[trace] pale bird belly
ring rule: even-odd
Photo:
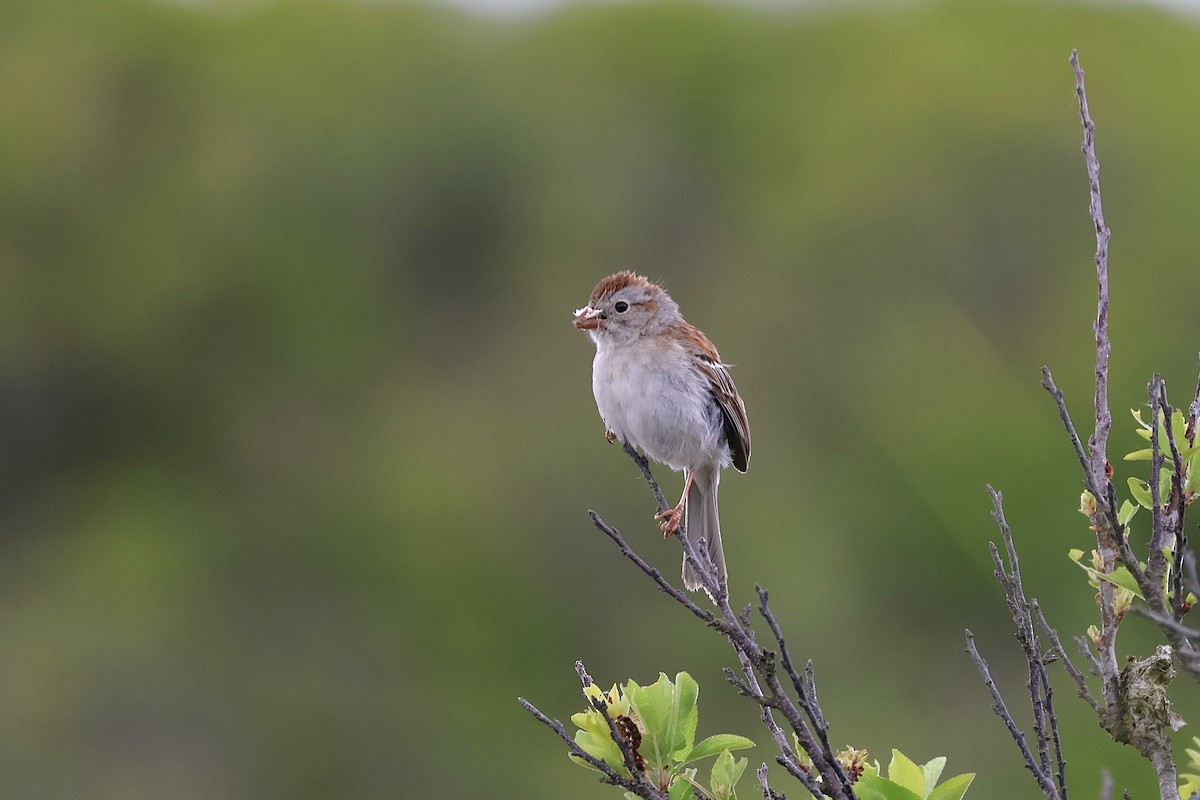
[[[729,451],[724,442],[720,413],[701,376],[688,376],[689,381],[682,385],[650,370],[631,370],[618,375],[602,368],[594,375],[594,391],[600,413],[607,427],[623,440],[644,451],[649,457],[676,470],[682,470],[715,461],[723,465],[729,462]]]

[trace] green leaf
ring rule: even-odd
[[[698,717],[697,701],[698,685],[685,671],[676,675],[676,682],[672,683],[664,673],[660,673],[659,680],[650,686],[642,687],[631,681],[626,685],[626,695],[645,729],[640,752],[652,768],[670,767],[676,753],[686,753],[692,749]]]
[[[685,771],[674,779],[669,788],[668,793],[669,800],[689,800],[694,797],[692,788],[696,772],[693,768]]]
[[[1118,513],[1118,522],[1122,525],[1128,525],[1138,510],[1141,506],[1125,499]]]
[[[1139,598],[1144,599],[1135,579],[1126,567],[1122,566],[1117,567],[1112,573],[1106,574],[1101,573],[1089,563],[1083,560],[1083,550],[1073,549],[1068,552],[1074,562],[1088,574],[1092,585],[1097,586],[1101,580],[1108,582],[1116,586],[1127,589]]]
[[[1141,505],[1149,509],[1153,509],[1153,503],[1148,483],[1140,479],[1131,476],[1128,480],[1128,484],[1132,497]]]
[[[945,756],[935,758],[926,763],[923,768],[925,781],[922,794],[927,797],[937,785],[947,760]]]
[[[892,759],[888,767],[888,780],[907,788],[919,797],[923,798],[926,792],[925,783],[925,774],[923,769],[897,749],[892,749]]]
[[[575,735],[575,741],[578,746],[590,755],[606,763],[623,774],[629,774],[624,765],[624,760],[619,748],[612,738],[606,724],[602,734],[590,725],[588,730],[577,731]],[[573,757],[576,762],[595,769],[592,765]]]
[[[1068,551],[1069,558],[1073,561],[1078,562],[1082,559],[1084,555],[1084,550],[1073,548]]]
[[[1151,461],[1153,458],[1153,450],[1150,448],[1133,451],[1124,456],[1124,460],[1129,461]]]
[[[975,777],[975,773],[965,773],[953,777],[934,789],[928,796],[928,800],[961,800]]]
[[[1115,569],[1111,574],[1099,576],[1115,585],[1129,590],[1136,596],[1142,599],[1144,598],[1136,580],[1126,567],[1120,566]]]
[[[920,796],[905,787],[874,774],[864,773],[855,784],[853,788],[856,796],[861,800],[923,800]]]
[[[676,745],[671,752],[675,755],[688,752],[693,748],[698,724],[698,696],[699,688],[697,683],[685,670],[677,673],[675,682],[678,701],[678,712],[679,726],[676,738]]]
[[[727,749],[720,753],[713,764],[710,781],[711,794],[717,800],[731,800],[734,796],[734,787],[741,776],[748,762],[747,758],[735,759]]]
[[[709,756],[718,754],[724,750],[734,750],[743,749],[756,746],[753,741],[745,737],[732,734],[719,734],[708,737],[700,742],[688,753],[681,757],[682,763],[686,764]]]

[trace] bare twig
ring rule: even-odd
[[[607,724],[610,736],[621,752],[624,765],[627,771],[633,776],[638,777],[640,771],[636,763],[633,750],[629,742],[619,731],[615,721],[609,713],[607,701],[602,697],[589,697],[591,706],[602,715]],[[595,683],[584,667],[583,663],[580,659],[576,664],[576,670],[585,689]]]
[[[753,667],[745,653],[738,653],[745,679],[743,683],[748,691],[748,695],[760,702],[760,715],[764,724],[771,733],[779,749],[777,760],[791,775],[804,784],[815,797],[820,797],[820,786],[806,770],[802,768],[786,734],[776,721],[770,705],[764,702],[765,699]]]
[[[798,700],[820,742],[824,752],[833,753],[827,736],[829,725],[823,714],[817,696],[815,682],[815,667],[810,659],[807,664],[804,678],[800,676],[793,664],[778,621],[768,604],[768,593],[762,586],[755,586],[760,600],[759,611],[766,621],[778,645],[782,664],[797,694]],[[834,757],[832,764],[840,779],[848,785],[852,782],[839,761]]]
[[[1200,598],[1200,579],[1197,575],[1196,559],[1193,551],[1189,548],[1184,552],[1182,573],[1184,578],[1184,584],[1186,589]]]
[[[1053,706],[1053,692],[1046,669],[1046,659],[1034,623],[1035,602],[1031,603],[1026,597],[1020,572],[1019,560],[1010,529],[1004,515],[1002,494],[988,485],[993,505],[992,516],[1001,532],[1008,560],[1007,567],[995,543],[989,543],[997,580],[1001,584],[1016,630],[1016,635],[1026,658],[1029,676],[1027,686],[1033,718],[1034,743],[1037,751],[1036,758],[1027,738],[1019,730],[988,671],[986,663],[978,653],[972,637],[968,631],[968,649],[993,695],[995,712],[1003,719],[1027,760],[1027,766],[1034,775],[1047,798],[1067,799],[1068,795],[1058,722]],[[1060,642],[1055,653],[1059,659],[1069,663]],[[1080,675],[1079,686],[1084,696],[1090,695]],[[1042,616],[1040,622],[1043,628],[1050,629]],[[1055,633],[1051,641],[1059,639]]]
[[[1085,74],[1080,65],[1077,50],[1073,50],[1070,59],[1075,75],[1080,117],[1084,132],[1082,146],[1089,178],[1090,192],[1089,210],[1095,230],[1096,238],[1095,260],[1097,272],[1098,295],[1096,320],[1093,329],[1096,341],[1095,392],[1094,404],[1096,420],[1095,433],[1089,438],[1090,470],[1094,481],[1098,486],[1108,481],[1106,451],[1107,439],[1112,422],[1108,401],[1108,368],[1111,346],[1108,330],[1109,306],[1108,277],[1108,246],[1111,233],[1104,220],[1100,186],[1100,166],[1095,149],[1095,125],[1090,115],[1085,87]]]
[[[1069,59],[1074,71],[1080,118],[1084,130],[1082,145],[1089,181],[1089,210],[1096,236],[1097,313],[1093,327],[1096,349],[1094,406],[1095,428],[1088,441],[1089,460],[1085,472],[1096,503],[1096,513],[1092,515],[1103,572],[1111,573],[1115,566],[1123,533],[1117,517],[1115,493],[1112,486],[1106,452],[1107,441],[1112,422],[1108,401],[1108,369],[1111,352],[1109,333],[1108,245],[1111,233],[1104,220],[1099,179],[1100,166],[1095,149],[1095,126],[1089,112],[1083,71],[1079,63],[1078,52],[1073,50]],[[1114,588],[1109,582],[1101,580],[1099,590],[1101,618],[1099,650],[1107,696],[1111,693],[1118,669],[1116,654],[1116,638],[1119,621],[1114,609]]]
[[[1148,619],[1163,627],[1168,628],[1188,638],[1200,638],[1200,632],[1195,629],[1187,627],[1173,617],[1157,613],[1147,608],[1140,606],[1135,606],[1131,607],[1131,612]]]
[[[1181,620],[1187,610],[1183,588],[1183,556],[1187,546],[1184,530],[1184,520],[1187,504],[1184,494],[1185,466],[1179,451],[1172,420],[1173,411],[1167,399],[1166,386],[1160,375],[1156,373],[1153,382],[1157,384],[1161,413],[1172,461],[1170,495],[1166,511],[1170,516],[1164,523],[1164,541],[1157,543],[1160,551],[1167,546],[1165,538],[1171,536],[1173,555],[1171,610],[1176,620]],[[1157,580],[1155,585],[1160,585],[1161,574]],[[1153,551],[1149,557],[1155,557]]]
[[[786,795],[775,791],[769,786],[767,775],[767,766],[764,762],[757,771],[757,775],[764,800],[786,800]]]
[[[562,723],[545,715],[526,699],[519,697],[518,702],[540,722],[555,732],[567,745],[572,754],[600,771],[604,776],[603,781],[623,788],[647,800],[666,800],[667,795],[645,781],[633,778],[626,778],[604,761],[589,754],[580,747],[566,731]]]
[[[979,653],[975,643],[974,636],[970,630],[966,630],[967,650],[980,673],[993,699],[993,710],[1002,719],[1025,759],[1026,765],[1033,775],[1047,800],[1063,800],[1053,780],[1040,766],[1030,747],[1027,739],[1019,728],[1007,707],[1000,691],[992,677],[986,661]]]
[[[1050,641],[1055,655],[1068,673],[1076,683],[1078,696],[1088,702],[1098,714],[1102,711],[1102,707],[1092,693],[1083,674],[1073,663],[1067,653],[1056,630],[1049,625],[1036,599],[1029,604],[1036,615],[1037,622],[1043,633]]]
[[[1189,407],[1185,436],[1190,446],[1194,445],[1197,431],[1197,422],[1200,417],[1200,375],[1198,375],[1196,388],[1194,397]]]
[[[604,533],[617,544],[622,554],[634,563],[658,585],[661,590],[671,596],[678,602],[707,624],[719,627],[719,623],[712,613],[696,605],[686,593],[678,589],[665,579],[657,568],[652,567],[631,548],[617,529],[609,525],[592,509],[588,513],[597,529]]]
[[[666,511],[670,506],[661,488],[651,472],[648,459],[640,453],[626,441],[622,441],[623,450],[635,463],[639,467],[657,502],[660,511]]]
[[[585,689],[593,685],[594,681],[587,672],[582,660],[577,660],[575,665],[577,674],[580,678],[582,684]]]
[[[1099,179],[1100,166],[1095,149],[1095,126],[1089,112],[1084,73],[1075,50],[1070,56],[1083,131],[1082,149],[1089,179],[1089,211],[1096,237],[1097,312],[1093,328],[1096,350],[1094,410],[1095,428],[1088,441],[1086,458],[1059,391],[1054,386],[1048,370],[1044,370],[1043,384],[1055,397],[1059,411],[1084,470],[1085,480],[1095,504],[1088,514],[1096,537],[1100,573],[1112,574],[1118,562],[1130,571],[1155,615],[1166,611],[1161,580],[1167,566],[1162,550],[1179,515],[1164,516],[1159,473],[1164,458],[1158,438],[1159,416],[1169,420],[1170,413],[1161,379],[1157,375],[1149,388],[1152,411],[1152,471],[1151,482],[1153,526],[1150,545],[1160,553],[1150,558],[1148,571],[1140,566],[1120,523],[1106,448],[1112,421],[1108,398],[1108,371],[1110,362],[1108,247],[1111,233],[1104,220]],[[1123,671],[1117,666],[1116,649],[1117,632],[1122,616],[1115,604],[1116,591],[1112,582],[1101,578],[1097,597],[1101,623],[1096,643],[1098,654],[1093,656],[1085,640],[1077,639],[1094,672],[1100,677],[1104,691],[1104,706],[1097,709],[1102,727],[1119,742],[1132,744],[1151,762],[1158,777],[1162,800],[1178,798],[1168,730],[1179,719],[1171,714],[1165,688],[1175,671],[1171,665],[1171,648],[1163,646],[1154,658],[1130,662]],[[1188,652],[1196,650],[1179,631],[1165,626],[1161,628],[1173,644],[1182,643]],[[1167,435],[1177,470],[1179,462],[1172,435]],[[1178,481],[1173,481],[1171,496],[1183,500]],[[1086,682],[1073,672],[1082,697],[1086,692]]]
[[[727,588],[719,578],[715,565],[707,552],[702,553],[695,548],[687,534],[685,525],[675,533],[681,543],[685,558],[693,567],[704,583],[703,589],[718,606],[721,596],[727,594]],[[670,506],[659,484],[652,473],[648,459],[627,441],[622,441],[622,449],[636,464],[654,495],[659,511],[666,511]]]
[[[1073,423],[1062,392],[1055,383],[1049,367],[1043,365],[1042,370],[1043,379],[1042,384],[1043,388],[1054,398],[1059,411],[1060,418],[1066,430],[1085,475],[1085,484],[1093,496],[1100,502],[1104,496],[1101,485],[1096,482],[1090,466],[1090,458]]]
[[[1087,661],[1092,674],[1102,679],[1102,668],[1098,660],[1092,651],[1088,638],[1084,636],[1076,636],[1073,639],[1081,653]]]
[[[1151,500],[1152,527],[1147,564],[1147,570],[1151,579],[1161,580],[1166,570],[1166,560],[1163,550],[1166,546],[1167,533],[1163,515],[1162,489],[1160,479],[1163,462],[1163,456],[1159,433],[1160,423],[1164,412],[1168,417],[1170,413],[1167,406],[1161,376],[1155,373],[1148,388],[1151,408],[1151,471],[1149,483]]]
[[[731,607],[725,585],[717,580],[710,563],[707,567],[682,528],[676,535],[687,560],[697,568],[717,609],[716,615],[700,607],[637,554],[615,527],[609,525],[593,511],[588,511],[594,525],[617,545],[622,553],[657,584],[659,588],[707,625],[721,632],[735,650],[746,674],[745,681],[728,671],[727,677],[740,693],[753,698],[763,711],[763,720],[780,747],[778,762],[817,798],[831,797],[835,800],[853,800],[852,780],[848,777],[828,742],[828,724],[816,699],[810,664],[806,679],[796,671],[784,641],[781,628],[766,602],[766,592],[760,589],[760,612],[770,627],[782,654],[782,666],[798,697],[794,701],[781,681],[775,653],[760,646],[750,625],[747,610],[736,611]],[[626,451],[639,467],[662,507],[666,504],[646,460],[632,448],[626,447]],[[802,767],[783,730],[776,721],[773,712],[778,712],[785,721],[811,763],[811,768]]]

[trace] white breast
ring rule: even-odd
[[[677,471],[716,461],[723,467],[730,463],[729,450],[723,439],[723,419],[704,376],[691,365],[690,357],[680,346],[666,345],[661,337],[650,338],[607,346],[599,342],[593,365],[593,390],[599,412],[607,428],[654,459]]]

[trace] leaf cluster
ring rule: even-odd
[[[1200,470],[1196,466],[1200,453],[1200,445],[1172,435],[1173,431],[1183,431],[1188,424],[1182,411],[1176,408],[1172,413],[1170,430],[1162,419],[1158,424],[1158,441],[1170,444],[1178,453],[1183,469],[1182,487],[1185,505],[1191,504],[1200,490]],[[1154,506],[1151,487],[1147,481],[1132,476],[1127,480],[1131,494],[1139,506],[1152,510]],[[1131,412],[1138,425],[1137,434],[1148,442],[1152,441],[1153,425],[1143,419],[1141,409],[1132,409]],[[1151,447],[1132,451],[1123,458],[1127,461],[1153,461],[1155,451]],[[1160,467],[1159,487],[1172,486],[1173,469],[1165,464]]]
[[[695,742],[698,720],[698,683],[686,672],[679,672],[673,682],[662,672],[655,683],[644,687],[632,680],[605,692],[594,684],[583,687],[591,707],[570,717],[577,728],[575,743],[588,754],[602,761],[625,777],[633,778],[635,770],[675,800],[697,795],[705,800],[732,800],[736,798],[735,786],[745,769],[748,760],[733,758],[731,751],[755,746],[753,740],[734,734],[717,734]],[[695,762],[715,755],[707,786],[698,781]],[[571,754],[571,759],[582,766],[600,771],[581,757]],[[634,763],[631,771],[624,750],[629,750]]]
[[[938,785],[946,761],[946,757],[937,757],[922,765],[918,765],[898,750],[893,749],[886,777],[881,774],[878,764],[868,765],[855,786],[855,793],[860,800],[961,800],[975,777],[975,773],[962,773]]]

